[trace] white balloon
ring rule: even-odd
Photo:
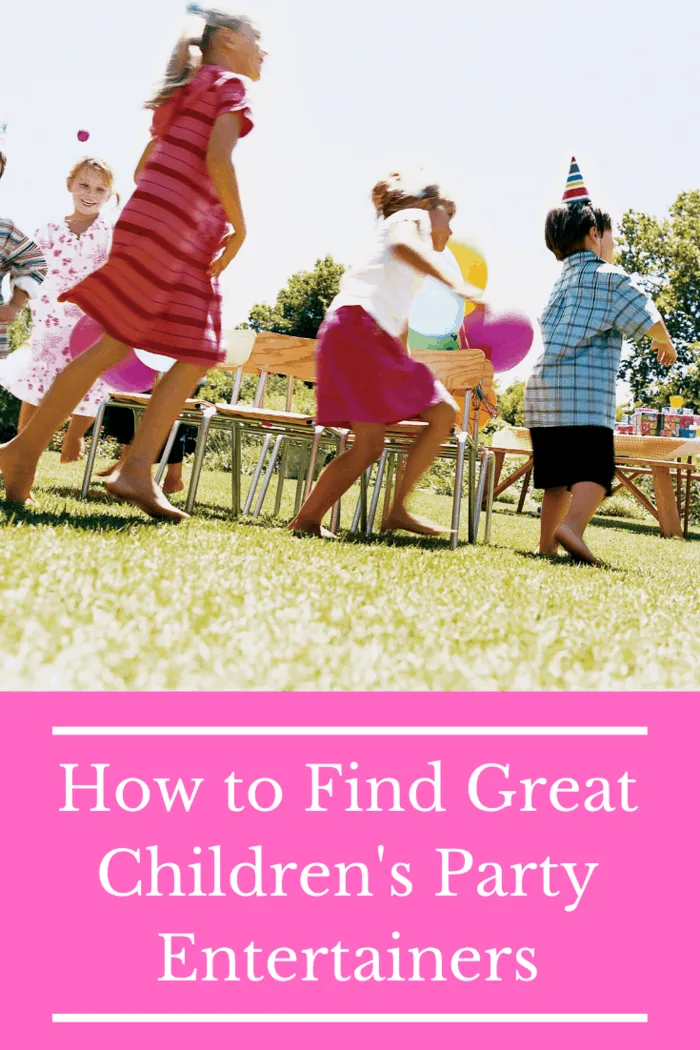
[[[226,365],[232,367],[239,367],[246,363],[251,356],[257,334],[253,329],[234,329],[223,331],[223,341],[226,348]]]
[[[147,366],[157,372],[168,372],[176,362],[176,359],[146,351],[135,349],[135,353],[139,360]]]
[[[409,328],[424,336],[440,337],[449,335],[458,331],[464,316],[464,300],[445,285],[430,277],[425,277],[421,287],[414,298],[409,317]],[[463,281],[457,260],[447,247],[442,253],[433,253],[436,265],[458,280]]]

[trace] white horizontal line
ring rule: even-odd
[[[437,737],[462,736],[648,736],[648,728],[644,726],[333,726],[329,727],[315,726],[54,726],[51,733],[55,736],[294,736],[338,737],[345,736],[379,736],[394,737],[433,736]]]
[[[52,1014],[52,1023],[268,1023],[508,1023],[648,1023],[648,1015],[644,1014],[380,1014],[349,1014],[294,1013],[290,1014]]]

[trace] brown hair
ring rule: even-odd
[[[583,243],[591,228],[596,226],[601,236],[608,230],[612,230],[612,221],[609,214],[594,206],[588,201],[578,201],[569,203],[563,203],[548,212],[545,223],[545,242],[547,247],[556,257],[560,261],[575,253],[583,250]]]
[[[90,157],[84,157],[73,165],[68,175],[67,181],[71,183],[84,168],[98,172],[103,178],[107,184],[109,189],[117,199],[118,204],[120,201],[120,195],[113,189],[114,179],[114,174],[110,166],[104,161],[98,158]]]
[[[455,203],[441,193],[440,186],[436,183],[430,183],[423,186],[416,185],[408,186],[403,176],[397,172],[393,172],[374,186],[372,192],[372,201],[378,215],[386,218],[398,211],[408,208],[424,207],[426,201],[429,209],[444,205],[452,219],[456,209]]]
[[[205,24],[200,33],[193,35],[183,32],[172,51],[164,76],[152,95],[144,104],[145,109],[156,110],[179,89],[192,81],[201,66],[203,53],[209,48],[218,29],[223,28],[238,32],[245,27],[252,27],[252,21],[245,16],[236,16],[217,9],[197,9],[196,13],[190,10],[194,5],[190,5],[189,12],[204,20]]]
[[[7,161],[4,153],[0,151],[0,179],[3,176],[6,166]]]

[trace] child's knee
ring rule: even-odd
[[[367,439],[363,444],[361,449],[366,467],[370,466],[380,458],[384,450],[384,435],[380,434]]]
[[[434,423],[439,427],[449,433],[456,424],[458,419],[458,407],[455,401],[448,394],[448,399],[441,401],[436,407],[434,418]]]

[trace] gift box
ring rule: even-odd
[[[633,434],[647,436],[657,434],[661,415],[657,409],[647,408],[639,408],[635,410],[633,417]]]

